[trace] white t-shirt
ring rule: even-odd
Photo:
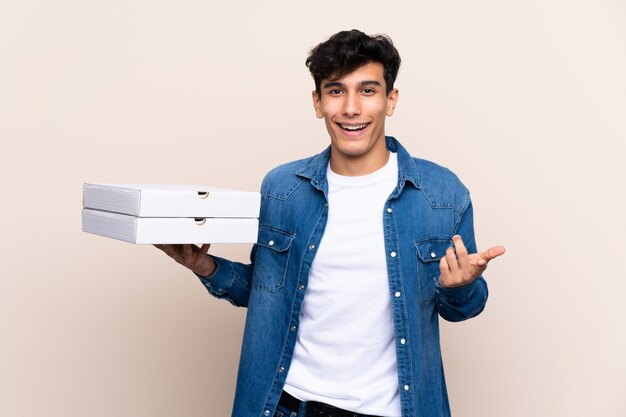
[[[383,229],[384,205],[397,184],[398,171],[396,153],[390,153],[389,161],[384,167],[368,175],[352,177],[338,175],[327,168],[328,186],[328,221],[310,271],[307,291],[303,304],[295,349],[284,389],[293,396],[304,401],[318,401],[359,413],[393,417],[401,416],[395,348]]]

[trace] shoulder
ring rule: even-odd
[[[282,164],[270,170],[264,177],[261,187],[261,191],[262,195],[273,197],[281,199],[285,198],[306,179],[296,174],[309,165],[314,157],[309,157],[302,159],[293,161]]]
[[[413,160],[419,173],[422,185],[433,186],[448,186],[459,187],[466,190],[466,188],[457,175],[453,171],[446,167],[425,159],[413,157]]]
[[[470,194],[468,189],[454,172],[448,168],[431,161],[424,159],[412,157],[420,177],[420,183],[422,191],[427,197],[433,207],[446,208],[453,208],[459,211],[464,211],[470,201]]]
[[[413,156],[402,146],[398,140],[393,137],[387,137],[387,145],[390,150],[398,153],[398,162],[401,174],[406,178],[411,180],[417,188],[431,191],[432,193],[443,192],[450,187],[456,192],[467,192],[466,188],[456,175],[450,169],[431,161]]]
[[[309,165],[313,157],[305,158],[285,163],[275,167],[272,169],[265,175],[264,182],[270,183],[279,182],[289,177],[296,176],[296,173],[305,167]]]

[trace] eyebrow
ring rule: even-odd
[[[345,87],[345,83],[334,81],[333,81],[326,83],[323,87],[324,89],[336,87]],[[359,82],[359,86],[366,86],[370,85],[377,86],[381,87],[381,83],[377,81],[373,80],[366,80]]]

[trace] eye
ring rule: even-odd
[[[374,90],[370,88],[367,88],[363,90],[363,93],[367,95],[370,95],[375,93],[375,90]]]
[[[338,95],[342,93],[342,90],[340,89],[331,89],[333,90],[329,90],[329,94],[334,95]]]

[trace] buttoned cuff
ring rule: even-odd
[[[212,257],[216,265],[216,268],[211,275],[205,277],[194,272],[195,275],[201,280],[203,284],[212,295],[217,296],[224,294],[226,288],[229,288],[232,284],[233,277],[232,272],[226,265],[223,265],[224,259],[215,256],[207,255]]]
[[[476,287],[477,281],[481,278],[479,277],[473,281],[469,283],[462,286],[449,288],[443,287],[439,284],[438,279],[436,285],[436,291],[439,295],[444,297],[448,303],[453,304],[461,304],[465,302],[470,299]]]

